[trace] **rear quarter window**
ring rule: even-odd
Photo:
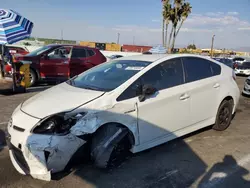
[[[95,52],[93,50],[89,49],[87,49],[88,56],[90,57],[95,55]]]
[[[214,76],[220,75],[221,73],[221,66],[215,63],[211,62],[211,67],[213,75]]]

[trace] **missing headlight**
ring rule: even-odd
[[[32,132],[36,134],[42,134],[55,135],[53,134],[59,135],[63,135],[68,134],[72,126],[74,126],[79,119],[80,119],[87,114],[84,111],[83,113],[79,113],[73,116],[69,116],[64,113],[62,113],[51,116],[48,117],[39,122]]]
[[[34,128],[33,133],[38,134],[50,134],[48,135],[55,134],[68,134],[69,131],[72,126],[73,125],[74,125],[76,121],[75,120],[70,118],[66,120],[65,121],[64,116],[60,115],[55,115],[53,116],[48,118],[42,121]]]

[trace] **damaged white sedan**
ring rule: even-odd
[[[7,139],[11,161],[20,174],[28,174],[35,178],[50,181],[52,173],[63,171],[77,156],[88,156],[97,167],[105,168],[125,158],[128,151],[135,153],[153,147],[207,126],[212,125],[215,130],[224,130],[229,126],[239,100],[240,93],[230,68],[213,60],[194,55],[150,55],[145,55],[125,57],[110,61],[93,68],[59,85],[55,86],[36,95],[19,105],[13,113],[8,125],[8,134]]]

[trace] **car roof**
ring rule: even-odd
[[[84,48],[94,49],[99,50],[96,48],[86,46],[71,44],[50,44],[46,46],[58,47],[63,46],[71,46],[75,47]]]
[[[165,54],[146,54],[148,55],[142,54],[144,55],[135,55],[127,56],[119,58],[119,60],[128,60],[143,61],[148,61],[153,62],[158,60],[169,55]]]
[[[156,61],[164,58],[165,60],[165,58],[170,59],[180,57],[196,57],[205,59],[209,60],[213,60],[212,59],[204,56],[192,54],[143,54],[141,55],[135,55],[127,56],[119,58],[119,60],[127,60],[144,61],[154,62]]]

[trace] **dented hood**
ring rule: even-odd
[[[62,83],[62,84],[55,86],[40,93],[32,97],[23,103],[21,109],[24,112],[32,116],[39,118],[43,118],[47,116],[61,112],[70,111],[78,107],[103,95],[104,92],[89,90],[78,88],[71,86],[66,83]]]

